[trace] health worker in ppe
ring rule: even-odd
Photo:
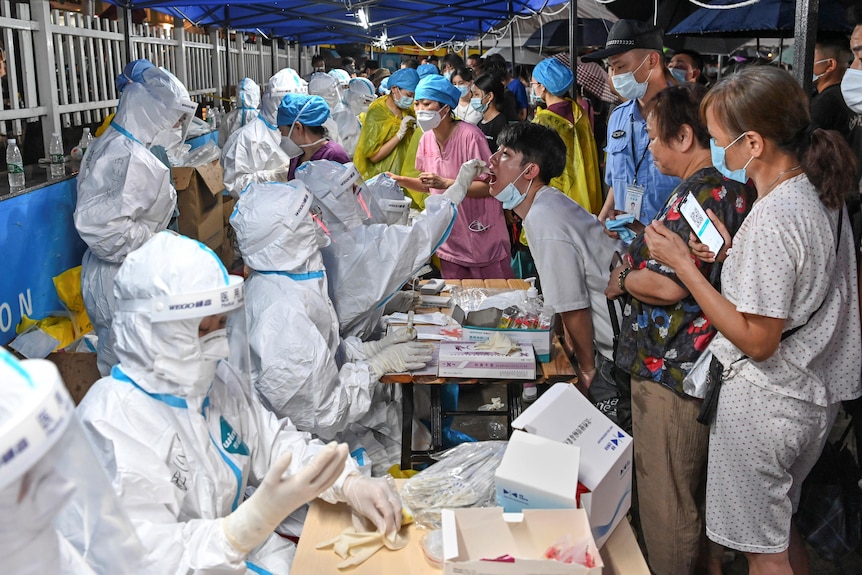
[[[296,429],[288,419],[279,420],[261,404],[242,367],[247,356],[242,277],[230,276],[216,255],[201,243],[170,232],[161,232],[127,258],[116,277],[115,294],[118,304],[114,326],[120,363],[88,391],[77,412],[104,468],[112,474],[112,483],[145,549],[147,559],[159,574],[224,573],[288,573],[295,545],[274,532],[299,534],[285,519],[317,495],[331,501],[347,501],[356,512],[370,520],[381,533],[393,534],[400,526],[401,502],[392,485],[383,480],[359,476],[345,445],[325,444]]]
[[[3,463],[0,467],[0,561],[4,575],[93,575],[154,573],[142,565],[143,549],[87,439],[74,413],[74,404],[60,377],[56,365],[46,360],[27,360],[20,362],[0,347],[0,379],[3,391],[0,395],[0,451]]]
[[[373,224],[368,204],[373,200],[367,187],[354,166],[323,161],[306,163],[297,170],[297,176],[324,206],[336,221],[324,221],[333,241],[322,250],[329,286],[329,292],[337,313],[342,337],[356,336],[363,340],[376,337],[385,304],[423,266],[446,239],[455,223],[459,207],[472,180],[482,172],[484,165],[480,160],[472,160],[462,166],[453,184],[442,194],[429,197],[424,211],[416,217],[411,226],[401,225]]]
[[[340,144],[330,139],[326,126],[330,116],[330,108],[320,96],[312,95],[286,94],[279,105],[277,116],[277,125],[283,137],[282,146],[291,156],[288,179],[294,179],[295,170],[302,163],[308,161],[326,159],[341,163],[350,162],[350,157]]]
[[[222,151],[222,160],[224,185],[231,196],[238,199],[243,188],[252,182],[287,181],[291,158],[301,153],[285,141],[277,126],[277,114],[279,105],[286,94],[307,94],[307,83],[292,69],[284,68],[270,78],[264,91],[258,118],[237,130],[228,139]]]
[[[419,79],[417,70],[406,68],[397,71],[389,77],[388,87],[389,93],[371,103],[368,109],[354,156],[354,162],[363,178],[370,178],[377,174],[389,171],[400,171],[413,130],[415,119],[413,109],[413,99]]]
[[[557,188],[589,212],[597,215],[602,207],[602,189],[597,148],[588,117],[580,105],[566,95],[575,80],[571,69],[555,58],[547,58],[534,67],[531,84],[532,92],[535,99],[541,100],[547,105],[546,109],[537,110],[533,122],[551,128],[559,134],[566,145],[567,155],[566,167],[563,173],[550,181],[548,185]],[[526,236],[522,234],[522,242],[526,244]]]
[[[375,89],[373,83],[366,78],[359,77],[350,79],[346,100],[353,113],[358,119],[362,123],[369,106],[376,98]]]
[[[155,67],[148,59],[139,59],[130,62],[124,67],[122,72],[115,78],[115,87],[119,97],[129,83],[142,81],[142,74],[144,70]],[[116,113],[112,113],[107,116],[99,127],[95,131],[95,137],[99,137],[107,130]]]
[[[236,107],[226,115],[225,119],[219,127],[219,147],[224,148],[229,136],[242,127],[250,123],[258,117],[261,100],[261,87],[250,78],[243,78],[236,88]]]
[[[247,282],[246,297],[252,380],[264,403],[279,417],[288,417],[301,431],[307,431],[325,440],[342,439],[342,434],[351,424],[358,423],[365,428],[386,430],[400,423],[400,405],[387,406],[385,392],[377,381],[383,374],[421,368],[431,359],[431,345],[410,341],[411,334],[399,332],[378,341],[363,343],[355,337],[342,341],[335,310],[328,296],[327,275],[320,250],[330,240],[309,211],[314,199],[300,180],[290,182],[251,184],[243,192],[230,219],[246,266],[252,271]],[[371,458],[376,468],[384,471],[399,458],[396,448],[394,462]],[[352,449],[367,446],[353,440],[354,434],[349,434]],[[400,428],[390,431],[396,439],[400,436]]]
[[[77,201],[74,217],[76,229],[88,247],[83,257],[81,282],[84,304],[98,337],[97,357],[100,374],[107,375],[118,360],[113,351],[111,324],[114,310],[112,289],[114,276],[125,257],[167,226],[176,209],[176,192],[172,184],[170,167],[153,152],[157,145],[168,148],[182,144],[183,135],[197,107],[178,78],[163,69],[152,67],[142,71],[141,81],[128,84],[123,93],[116,116],[108,130],[88,149],[83,159],[77,181]]]
[[[351,78],[345,70],[337,68],[329,71],[328,75],[336,81],[335,91],[330,84],[325,93],[317,94],[325,99],[330,108],[332,119],[337,126],[339,142],[352,158],[361,132],[361,124],[357,116],[348,105],[347,98]],[[308,93],[318,93],[311,90],[311,85]]]
[[[338,82],[334,77],[325,72],[317,72],[309,76],[308,87],[308,94],[322,97],[327,103],[331,110],[340,102],[341,97]],[[330,139],[342,145],[339,128],[330,114],[330,118],[325,121],[325,127],[330,135]]]

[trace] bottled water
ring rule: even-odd
[[[90,128],[85,127],[80,141],[78,147],[80,150],[82,159],[88,148],[92,145],[94,138],[90,132]]]
[[[23,161],[21,153],[17,145],[17,141],[13,138],[8,140],[6,155],[9,185],[12,192],[21,191],[25,185],[25,179]]]
[[[60,178],[65,176],[64,151],[61,135],[59,132],[54,132],[51,141],[49,148],[50,162],[50,174],[51,178]]]

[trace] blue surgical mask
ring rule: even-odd
[[[474,97],[470,99],[470,104],[472,108],[480,113],[484,114],[489,107],[489,103],[482,103],[482,98]]]
[[[396,106],[402,109],[408,109],[413,103],[414,99],[415,98],[403,95],[403,92],[399,89],[399,93],[402,94],[399,98],[394,99]]]
[[[747,183],[748,179],[746,172],[747,167],[755,157],[753,155],[742,168],[735,170],[731,170],[726,166],[725,161],[726,150],[740,140],[748,132],[743,132],[733,141],[725,147],[718,146],[714,138],[710,138],[710,146],[712,161],[715,168],[725,177],[743,184]]]
[[[683,84],[687,82],[687,71],[683,68],[671,68],[670,71],[671,75],[680,83]]]
[[[443,73],[444,78],[451,81],[451,79],[453,72],[450,70]]]
[[[648,81],[652,73],[651,69],[646,79],[642,82],[637,82],[634,75],[643,65],[650,56],[646,56],[639,66],[634,71],[612,76],[612,81],[614,88],[621,97],[627,100],[642,99],[646,93],[648,85]]]
[[[530,96],[531,104],[536,105],[544,101],[542,98],[536,95],[535,90],[535,86],[531,86]]]
[[[467,96],[470,91],[470,87],[467,85],[457,85],[459,86],[455,86],[458,90],[462,99]]]
[[[511,210],[513,209],[523,202],[527,194],[519,192],[515,184],[526,172],[530,166],[528,165],[515,180],[510,183],[498,194],[493,197],[502,203],[503,208]]]

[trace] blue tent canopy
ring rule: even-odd
[[[509,4],[508,0],[291,0],[270,1],[248,0],[232,0],[228,3],[209,0],[142,0],[126,2],[115,0],[116,4],[133,8],[154,8],[186,19],[200,26],[217,26],[249,31],[259,30],[265,34],[299,41],[304,44],[347,42],[373,43],[385,32],[389,42],[409,42],[411,37],[418,42],[444,42],[451,39],[462,40],[476,36],[509,17]],[[538,12],[547,5],[558,4],[565,0],[512,0],[512,9],[515,14]],[[367,28],[361,25],[358,16],[360,9],[365,11],[368,22]]]

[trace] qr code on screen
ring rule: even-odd
[[[699,210],[690,210],[689,215],[690,223],[694,229],[700,229],[704,223],[704,214]]]

